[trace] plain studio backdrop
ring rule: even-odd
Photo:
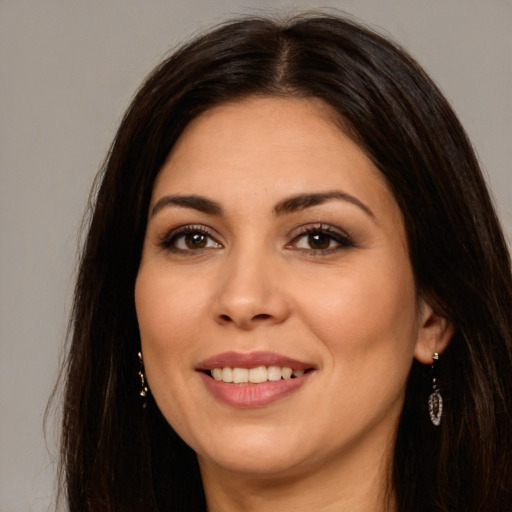
[[[326,0],[322,1],[222,0],[0,0],[0,167],[1,177],[0,200],[0,334],[1,338],[0,375],[0,512],[51,511],[55,494],[55,468],[58,421],[53,413],[49,417],[46,438],[43,431],[43,414],[56,377],[64,340],[76,261],[77,234],[91,184],[111,141],[123,112],[143,77],[179,42],[234,15],[273,12],[284,14],[321,8],[342,10],[393,38],[407,48],[426,69],[448,97],[472,139],[495,198],[506,231],[512,233],[512,30],[512,0]]]

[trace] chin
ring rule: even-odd
[[[251,454],[244,454],[234,453],[233,456],[228,455],[220,456],[213,455],[213,458],[208,454],[198,457],[200,468],[204,465],[214,466],[226,472],[238,475],[259,479],[271,478],[272,479],[288,477],[298,473],[303,465],[300,460],[293,460],[290,454],[286,455],[282,455],[274,453],[257,453],[251,452]]]
[[[242,475],[250,475],[259,477],[287,475],[296,471],[305,463],[305,451],[297,447],[304,445],[304,440],[294,439],[294,435],[277,435],[274,428],[272,433],[265,429],[240,429],[236,432],[231,432],[223,438],[206,441],[204,449],[195,450],[201,467],[204,464],[218,467],[226,471]]]

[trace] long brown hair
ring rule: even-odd
[[[431,381],[425,368],[413,362],[395,449],[393,480],[399,511],[502,512],[512,508],[512,279],[507,248],[472,147],[446,99],[418,65],[398,46],[352,21],[329,16],[303,16],[283,22],[259,18],[241,19],[221,26],[181,48],[154,70],[143,84],[124,117],[99,179],[76,287],[66,381],[62,442],[63,468],[70,511],[194,511],[206,508],[195,454],[173,432],[150,397],[146,408],[140,403],[137,354],[140,344],[134,305],[134,289],[154,179],[184,127],[197,115],[219,103],[252,95],[273,95],[321,98],[338,112],[341,128],[358,143],[385,177],[404,215],[411,260],[419,293],[453,322],[457,331],[441,362],[439,380],[445,402],[443,422],[439,429],[431,426],[426,405]]]

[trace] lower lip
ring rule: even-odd
[[[266,406],[294,393],[306,382],[311,373],[309,372],[300,377],[291,379],[282,379],[278,381],[268,381],[264,383],[256,384],[249,383],[239,384],[226,383],[222,381],[218,381],[203,372],[199,372],[207,389],[214,397],[230,406],[244,408],[261,407]]]

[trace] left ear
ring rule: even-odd
[[[433,353],[442,353],[448,345],[454,333],[454,328],[452,322],[437,312],[425,301],[421,299],[420,306],[418,336],[414,352],[414,356],[421,364],[433,364]]]

